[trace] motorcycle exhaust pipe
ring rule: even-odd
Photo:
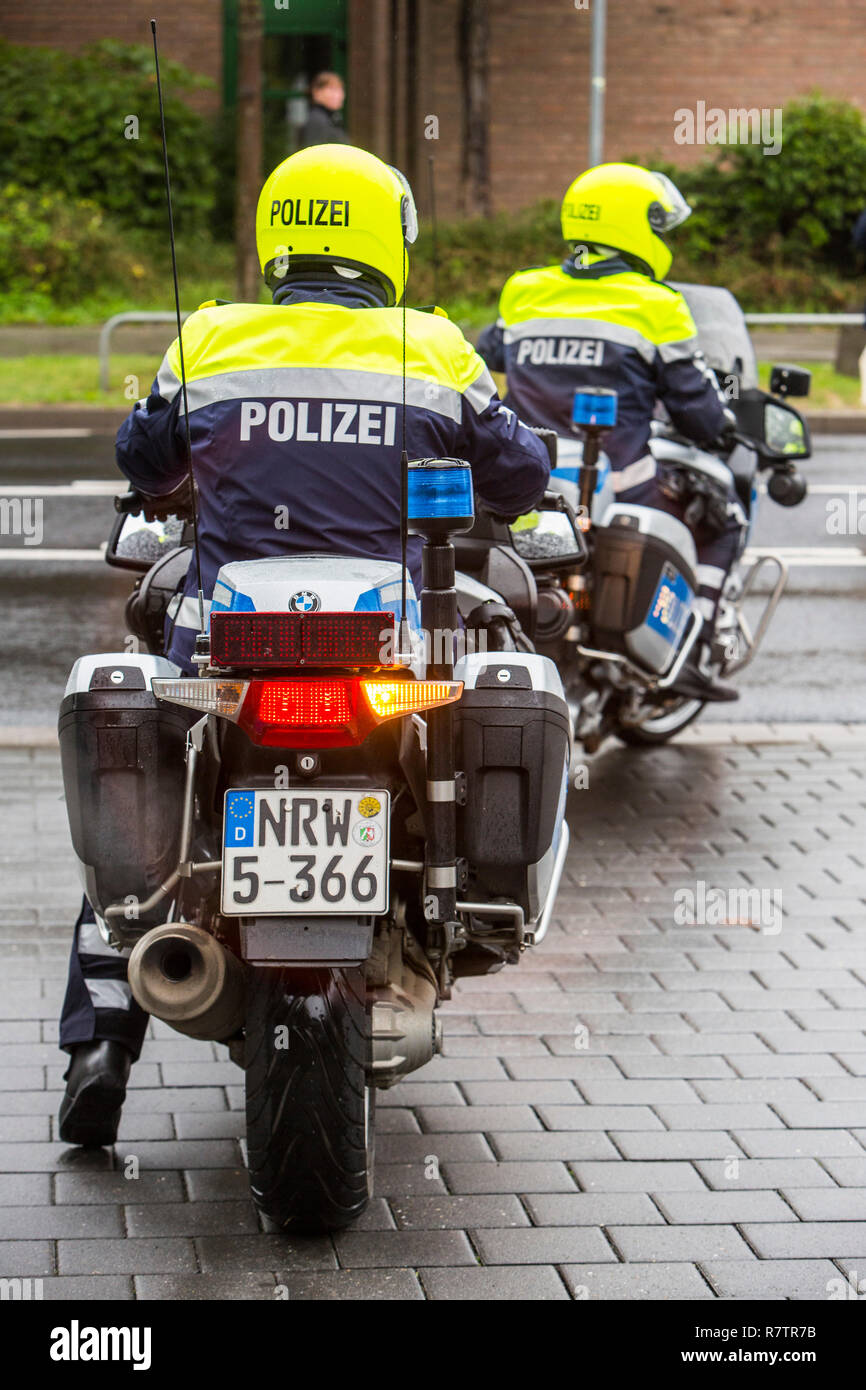
[[[180,1033],[201,1040],[224,1041],[237,1033],[243,1025],[245,1008],[245,977],[242,962],[209,934],[197,926],[181,923],[169,923],[149,930],[136,944],[128,961],[128,977],[133,996],[145,1011],[166,1022]]]

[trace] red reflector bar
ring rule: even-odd
[[[389,612],[345,612],[285,613],[261,612],[257,613],[212,613],[210,623],[211,662],[215,666],[241,669],[339,666],[378,667],[395,665],[395,617]]]

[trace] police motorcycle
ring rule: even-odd
[[[537,512],[510,522],[482,517],[471,535],[457,540],[460,568],[490,584],[518,616],[523,635],[554,661],[564,680],[577,741],[591,753],[611,734],[633,746],[666,742],[700,714],[705,702],[677,694],[671,689],[697,642],[704,642],[708,674],[725,678],[737,674],[754,658],[784,591],[788,571],[781,557],[767,552],[750,561],[745,552],[753,531],[763,488],[781,506],[795,506],[806,496],[806,485],[795,464],[811,454],[808,425],[786,398],[808,394],[811,373],[795,366],[774,366],[768,393],[759,389],[753,349],[739,304],[728,291],[712,287],[677,285],[689,301],[698,330],[699,343],[737,421],[724,452],[709,452],[677,434],[668,421],[654,421],[651,447],[661,484],[692,522],[725,522],[732,477],[742,514],[738,551],[725,585],[713,631],[709,633],[695,598],[697,557],[692,533],[684,522],[657,509],[616,502],[603,449],[604,435],[616,423],[616,392],[575,391],[572,439],[559,438],[551,487],[561,495],[561,513]],[[572,530],[574,521],[584,532],[590,559],[582,570],[575,569]],[[484,546],[504,547],[510,542],[514,552],[511,565],[485,559]],[[747,599],[764,603],[754,629],[744,609]],[[756,596],[756,580],[767,572],[772,576],[769,592]]]
[[[473,525],[473,500],[469,464],[448,459],[404,462],[407,529],[424,537],[421,604],[404,565],[315,553],[230,563],[221,568],[196,647],[197,676],[187,675],[163,656],[163,628],[191,559],[183,506],[174,495],[160,502],[134,492],[121,499],[105,558],[139,576],[126,613],[138,649],[82,656],[72,668],[58,721],[70,831],[83,885],[106,943],[131,950],[128,981],[140,1006],[186,1036],[223,1043],[246,1074],[246,1150],[252,1194],[261,1211],[283,1230],[320,1231],[340,1228],[361,1215],[371,1191],[376,1093],[429,1062],[442,1046],[437,1008],[460,978],[497,971],[543,940],[551,919],[569,842],[564,810],[572,735],[563,684],[552,659],[495,639],[463,644],[455,606],[453,537]],[[483,612],[494,632],[502,614]]]

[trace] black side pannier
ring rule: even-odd
[[[143,670],[120,657],[114,664],[94,668],[87,690],[71,691],[61,703],[58,727],[65,794],[72,842],[81,867],[86,894],[100,916],[110,904],[132,899],[130,921],[145,928],[165,921],[168,904],[163,902],[147,916],[134,917],[135,901],[145,901],[177,865],[182,814],[185,740],[191,722],[190,711],[158,701],[147,687]]]

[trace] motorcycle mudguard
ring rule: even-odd
[[[268,917],[240,923],[241,956],[254,965],[311,968],[319,966],[351,966],[363,963],[372,954],[374,923],[373,917]]]

